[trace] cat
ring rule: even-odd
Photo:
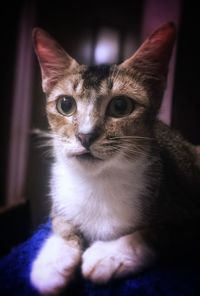
[[[118,278],[141,271],[155,262],[162,252],[178,249],[181,242],[189,246],[192,238],[198,237],[198,228],[200,209],[200,157],[197,148],[185,141],[180,135],[158,120],[157,116],[166,84],[169,62],[176,37],[176,29],[174,24],[170,22],[163,25],[150,35],[133,55],[119,65],[105,65],[89,66],[81,65],[67,54],[63,49],[50,35],[40,28],[35,28],[33,32],[34,47],[41,69],[43,90],[47,97],[46,107],[49,124],[52,131],[53,151],[55,160],[52,166],[51,187],[52,211],[51,210],[52,232],[42,246],[33,263],[30,277],[33,286],[44,295],[58,295],[73,279],[76,269],[81,266],[82,276],[96,283],[105,283],[114,278]]]

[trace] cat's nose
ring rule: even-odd
[[[78,140],[81,142],[82,146],[89,150],[89,148],[91,145],[97,138],[99,134],[97,132],[93,132],[91,133],[86,133],[88,134],[82,133],[78,133],[77,136]]]

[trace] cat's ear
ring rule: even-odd
[[[148,76],[155,77],[158,75],[161,77],[166,77],[168,70],[168,66],[172,51],[176,36],[176,32],[175,25],[171,22],[165,24],[159,28],[153,33],[144,42],[135,53],[135,54],[121,64],[120,67],[128,69],[132,68],[141,71]]]
[[[42,75],[42,85],[44,93],[49,93],[52,88],[56,83],[60,79],[64,76],[65,73],[69,72],[79,64],[66,53],[62,47],[45,31],[39,28],[35,28],[33,31],[33,39],[35,51],[37,55],[40,64]]]

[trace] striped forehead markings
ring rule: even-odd
[[[110,72],[111,66],[109,65],[98,65],[96,66],[90,66],[83,72],[82,76],[83,80],[84,80],[83,85],[86,89],[93,88],[97,90],[99,89],[101,84],[103,80],[108,79],[109,75],[110,77]]]

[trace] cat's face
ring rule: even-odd
[[[43,88],[47,95],[47,113],[50,126],[55,136],[54,145],[55,150],[64,160],[87,169],[102,168],[123,159],[125,161],[136,157],[144,152],[150,140],[152,124],[160,104],[166,78],[168,61],[170,56],[174,39],[174,28],[171,24],[167,24],[153,34],[132,57],[120,65],[108,66],[97,66],[89,67],[80,65],[68,55],[64,51],[50,36],[40,29],[35,30],[35,46],[41,67],[43,82]]]
[[[142,151],[142,147],[147,144],[147,139],[149,127],[146,124],[146,117],[149,104],[148,99],[148,95],[144,87],[139,83],[130,78],[129,74],[124,72],[120,67],[114,66],[102,66],[90,67],[79,66],[71,73],[67,74],[64,78],[55,85],[47,99],[47,112],[50,125],[53,131],[57,136],[57,143],[61,152],[68,158],[83,165],[102,165],[104,161],[109,162],[120,157],[131,158],[137,155]]]

